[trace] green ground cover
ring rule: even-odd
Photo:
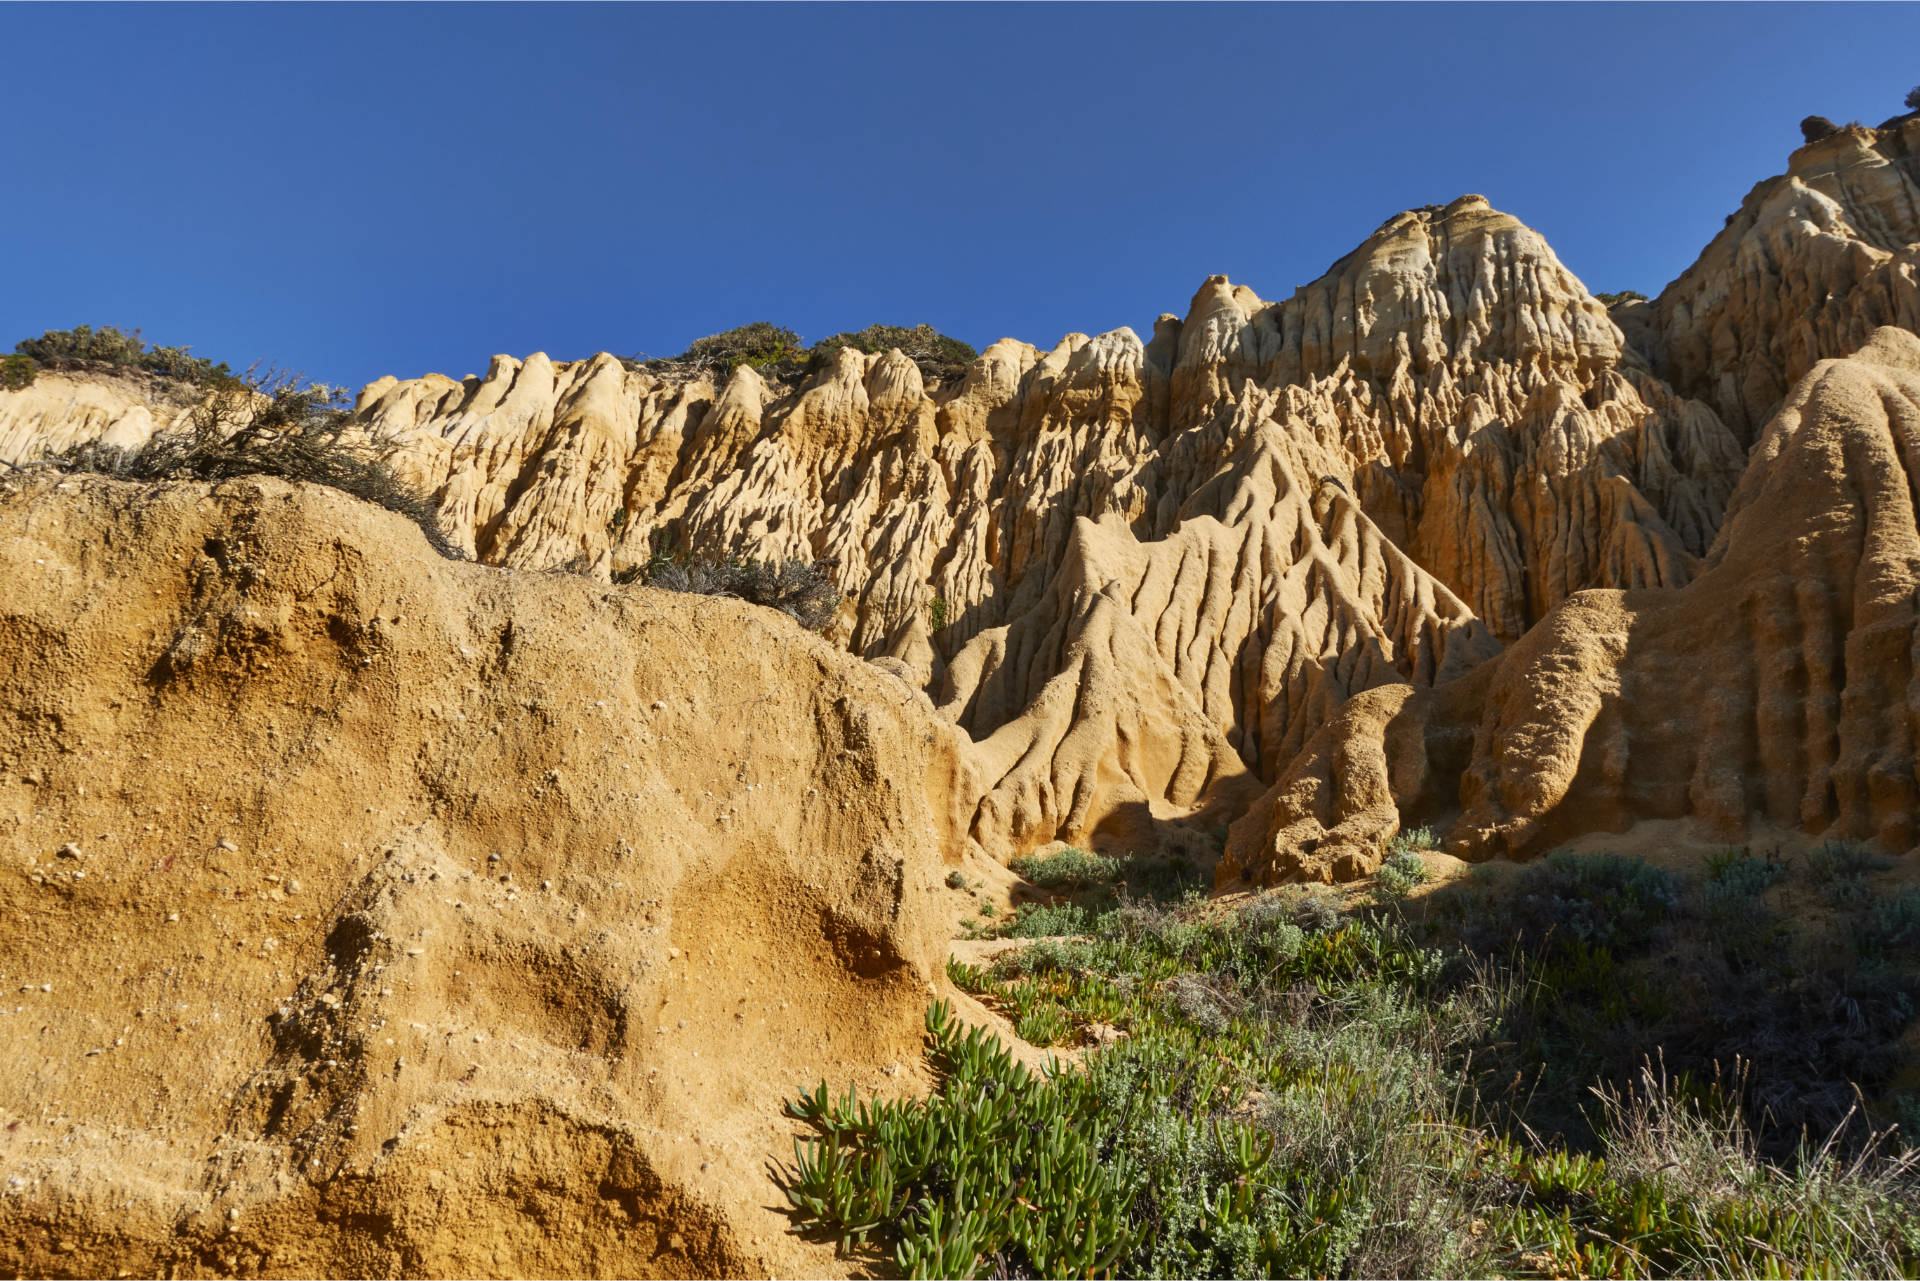
[[[1832,846],[1792,863],[1731,850],[1691,877],[1628,858],[1562,855],[1407,897],[1424,878],[1413,833],[1369,899],[1289,886],[1230,908],[1200,900],[1190,870],[1068,851],[1018,869],[1062,902],[1023,910],[999,930],[1039,940],[986,966],[951,965],[952,981],[1005,1013],[1028,1042],[1082,1051],[1078,1064],[1036,1075],[940,1003],[929,1009],[927,1051],[941,1085],[926,1101],[878,1102],[815,1089],[790,1105],[804,1132],[781,1178],[798,1231],[821,1235],[877,1268],[918,1276],[1815,1276],[1920,1274],[1920,1156],[1893,1127],[1916,1111],[1903,1044],[1920,992],[1920,891],[1881,885],[1882,866],[1859,847]]]

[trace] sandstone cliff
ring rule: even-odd
[[[1815,364],[1762,432],[1703,572],[1680,590],[1589,590],[1570,599],[1517,644],[1463,679],[1427,691],[1399,685],[1351,699],[1233,831],[1222,879],[1348,878],[1378,866],[1380,842],[1410,817],[1449,819],[1449,849],[1466,858],[1527,855],[1581,832],[1621,830],[1639,819],[1690,817],[1736,837],[1754,814],[1784,825],[1911,850],[1920,806],[1919,709],[1913,654],[1920,651],[1920,578],[1920,335],[1887,326],[1849,357]]]
[[[43,475],[0,482],[0,954],[0,1267],[10,1274],[613,1275],[816,1274],[838,1269],[770,1212],[764,1162],[789,1153],[780,1100],[821,1077],[899,1090],[918,1080],[922,1012],[943,978],[945,926],[929,905],[955,844],[952,790],[960,739],[896,680],[755,607],[441,560],[407,521],[334,492],[265,480],[149,487]]]
[[[1695,263],[1650,304],[1631,305],[1628,324],[1659,375],[1684,394],[1707,400],[1744,445],[1752,443],[1794,383],[1820,360],[1849,355],[1881,325],[1920,329],[1920,113],[1878,129],[1850,126],[1793,152],[1787,173],[1756,185]]]
[[[1132,331],[1069,336],[1049,353],[1009,340],[992,345],[957,383],[931,388],[905,357],[841,351],[828,369],[796,386],[770,385],[743,367],[723,387],[629,370],[609,356],[571,364],[497,357],[484,378],[377,382],[362,392],[358,413],[368,431],[405,442],[415,477],[435,494],[447,531],[482,560],[529,568],[575,567],[605,576],[643,559],[657,529],[707,552],[834,559],[849,602],[834,636],[858,654],[896,659],[981,746],[973,836],[1002,857],[1056,838],[1142,842],[1162,819],[1210,826],[1266,783],[1349,695],[1386,682],[1430,683],[1467,670],[1573,592],[1591,586],[1680,585],[1711,541],[1740,470],[1740,449],[1711,411],[1653,380],[1605,313],[1537,235],[1476,197],[1395,217],[1320,280],[1273,304],[1217,276],[1144,344]]]
[[[1788,173],[1758,186],[1694,266],[1654,301],[1604,309],[1534,232],[1476,195],[1396,215],[1317,280],[1275,303],[1215,276],[1145,341],[1131,330],[1068,336],[1048,352],[1010,339],[993,344],[957,379],[931,386],[912,359],[843,349],[810,377],[776,383],[743,366],[720,386],[693,372],[631,368],[608,354],[577,362],[497,356],[482,377],[379,380],[360,393],[355,418],[368,433],[395,442],[451,539],[481,562],[526,570],[571,569],[605,581],[643,562],[658,534],[706,554],[831,559],[847,599],[828,639],[906,680],[957,736],[956,830],[999,859],[1054,840],[1191,847],[1243,815],[1283,867],[1292,822],[1311,811],[1305,841],[1358,801],[1254,799],[1329,773],[1320,743],[1333,724],[1361,751],[1389,722],[1404,728],[1505,645],[1533,654],[1600,590],[1681,592],[1718,557],[1735,488],[1755,483],[1746,452],[1796,380],[1823,358],[1847,356],[1881,325],[1914,328],[1920,229],[1914,117],[1879,130],[1847,129],[1793,153]],[[67,415],[0,393],[0,457],[111,430],[130,440],[152,424],[91,409]],[[1345,876],[1366,871],[1409,800],[1374,789],[1359,845],[1334,841],[1294,871]],[[1420,774],[1424,809],[1482,811],[1482,801],[1434,781],[1467,778],[1469,744],[1444,735],[1443,765]],[[1510,805],[1483,823],[1506,832]]]
[[[1097,338],[1071,334],[1049,353],[1007,339],[988,349],[958,383],[929,389],[911,360],[842,350],[830,368],[797,386],[772,386],[744,367],[722,388],[627,370],[609,355],[570,364],[496,357],[484,378],[374,382],[359,399],[369,430],[406,440],[451,533],[483,560],[510,565],[612,569],[644,559],[650,531],[674,523],[695,545],[774,555],[839,557],[844,584],[856,597],[846,636],[856,653],[897,655],[930,671],[979,632],[1030,610],[1064,556],[1076,517],[1120,516],[1139,539],[1156,540],[1220,504],[1262,423],[1320,448],[1312,464],[1341,482],[1389,539],[1509,640],[1574,589],[1684,581],[1691,558],[1704,552],[1741,466],[1740,449],[1704,406],[1680,400],[1649,377],[1605,312],[1535,233],[1472,196],[1394,218],[1319,280],[1275,304],[1215,276],[1193,298],[1184,320],[1164,315],[1147,344],[1126,328]],[[942,599],[949,625],[938,639],[926,636],[925,605]]]
[[[122,449],[139,446],[160,430],[184,424],[197,397],[177,383],[131,371],[95,371],[43,371],[28,389],[0,392],[0,463],[17,463],[94,439]]]
[[[1366,876],[1402,825],[1431,823],[1463,858],[1524,857],[1580,834],[1679,817],[1735,839],[1752,818],[1909,852],[1920,839],[1920,335],[1920,116],[1801,147],[1659,299],[1604,309],[1532,230],[1475,196],[1396,215],[1317,280],[1275,303],[1217,276],[1151,334],[1070,335],[1049,351],[1002,339],[951,382],[930,384],[912,359],[848,349],[796,382],[500,356],[477,378],[380,379],[358,397],[358,427],[393,444],[467,562],[441,559],[407,521],[335,492],[262,480],[141,486],[32,468],[0,475],[0,1040],[0,1267],[21,1273],[816,1275],[842,1267],[773,1212],[764,1163],[786,1152],[780,1101],[819,1078],[902,1092],[924,1086],[919,1020],[945,982],[937,887],[962,857],[1007,858],[1057,839],[1208,854],[1226,827],[1221,885]],[[194,397],[143,378],[46,372],[26,391],[0,393],[0,462],[19,462],[90,439],[131,446],[184,421]],[[702,553],[833,560],[845,603],[823,639],[753,606],[613,585],[661,533]]]

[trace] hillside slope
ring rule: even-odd
[[[723,386],[627,369],[609,356],[571,365],[497,357],[484,378],[376,382],[359,399],[366,430],[401,441],[451,535],[482,559],[529,568],[568,566],[606,575],[643,560],[657,530],[702,553],[833,559],[849,601],[833,634],[857,654],[896,659],[981,746],[984,785],[971,833],[1002,857],[1056,838],[1139,845],[1168,840],[1167,821],[1211,828],[1267,784],[1348,696],[1383,683],[1427,684],[1465,671],[1581,587],[1682,584],[1711,541],[1739,470],[1739,450],[1710,411],[1651,380],[1605,313],[1538,236],[1475,196],[1395,218],[1319,281],[1274,304],[1216,277],[1145,343],[1129,330],[1069,337],[1049,353],[1008,340],[992,345],[956,383],[930,389],[907,358],[847,351],[798,386],[771,385],[743,366]]]
[[[961,738],[890,677],[755,607],[440,560],[408,521],[331,491],[266,481],[150,486],[44,475],[0,482],[0,891],[0,1171],[0,1270],[23,1275],[726,1275],[839,1271],[770,1210],[764,1163],[790,1153],[779,1104],[798,1083],[824,1079],[899,1090],[919,1084],[922,1012],[946,978],[934,890],[958,854],[952,790]]]

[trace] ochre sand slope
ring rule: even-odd
[[[840,1265],[785,1233],[764,1164],[788,1151],[780,1100],[820,1078],[894,1090],[919,1083],[922,1012],[944,982],[945,926],[932,904],[953,845],[957,734],[899,682],[759,608],[440,560],[407,521],[337,493],[267,481],[149,487],[41,475],[0,485],[0,976],[1,1269],[11,1274],[498,1275],[822,1274]]]

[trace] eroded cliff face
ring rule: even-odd
[[[1635,306],[1625,323],[1646,350],[1655,372],[1681,392],[1709,402],[1744,446],[1756,439],[1791,387],[1820,360],[1850,355],[1880,326],[1920,329],[1920,113],[1878,130],[1851,126],[1794,151],[1787,173],[1756,185],[1694,265],[1650,304]]]
[[[781,1101],[819,1078],[895,1091],[920,1086],[922,1013],[944,980],[946,922],[931,907],[955,849],[952,793],[961,739],[894,678],[754,606],[441,560],[408,521],[335,492],[268,480],[150,486],[46,474],[0,481],[0,969],[8,993],[0,1023],[0,1269],[18,1275],[823,1275],[843,1267],[785,1231],[764,1167],[791,1154]]]
[[[93,440],[121,448],[138,447],[157,431],[184,425],[198,399],[191,390],[171,382],[135,372],[77,372],[42,371],[30,387],[16,391],[0,391],[0,464],[23,462]]]
[[[1429,691],[1401,685],[1373,691],[1344,705],[1264,798],[1234,825],[1222,880],[1344,879],[1377,868],[1381,842],[1412,815],[1459,813],[1449,826],[1448,849],[1468,859],[1528,855],[1580,833],[1623,829],[1639,819],[1690,817],[1736,837],[1751,818],[1910,851],[1920,806],[1920,691],[1914,668],[1920,637],[1920,335],[1886,326],[1848,358],[1820,362],[1800,379],[1764,430],[1701,574],[1679,590],[1591,590],[1574,596],[1505,653],[1460,680]]]
[[[1704,406],[1672,396],[1624,349],[1620,331],[1534,232],[1473,196],[1395,217],[1321,279],[1274,304],[1215,276],[1193,298],[1185,320],[1163,316],[1148,344],[1130,330],[1067,337],[1049,353],[1009,340],[991,346],[957,384],[930,389],[907,358],[842,350],[833,366],[798,387],[771,387],[744,367],[722,388],[628,371],[610,356],[566,365],[497,357],[483,379],[373,383],[359,401],[368,429],[409,441],[420,480],[436,493],[448,530],[484,561],[613,570],[644,559],[650,533],[669,524],[697,548],[798,557],[834,556],[854,601],[844,635],[855,653],[895,655],[929,673],[981,631],[1010,622],[1035,606],[1066,554],[1076,519],[1117,515],[1141,541],[1163,540],[1196,515],[1219,515],[1238,480],[1262,465],[1250,440],[1264,424],[1317,449],[1303,486],[1334,478],[1413,563],[1440,580],[1499,636],[1510,640],[1574,589],[1683,582],[1711,540],[1742,463],[1740,449]],[[926,605],[945,601],[946,630],[927,635]]]
[[[403,441],[449,532],[483,561],[609,575],[644,559],[656,530],[705,553],[833,559],[849,602],[833,635],[856,654],[895,659],[980,746],[984,789],[969,830],[1003,857],[1056,838],[1133,840],[1164,819],[1208,826],[1264,786],[1347,697],[1380,684],[1445,680],[1493,654],[1569,594],[1586,587],[1681,585],[1711,541],[1742,464],[1739,446],[1706,406],[1677,397],[1649,375],[1605,313],[1537,235],[1475,196],[1395,217],[1320,280],[1273,304],[1219,276],[1204,283],[1184,318],[1163,317],[1147,343],[1130,330],[1068,337],[1048,353],[1011,340],[993,344],[957,382],[932,389],[905,357],[841,351],[832,366],[799,386],[772,386],[744,367],[721,388],[629,370],[609,356],[563,365],[498,357],[484,378],[376,382],[358,402],[366,430]]]
[[[1508,740],[1499,787],[1451,713],[1416,733],[1440,707],[1484,704],[1494,680],[1569,632],[1596,589],[1677,597],[1723,554],[1735,489],[1756,483],[1747,448],[1817,360],[1849,356],[1882,326],[1913,329],[1920,216],[1912,117],[1881,130],[1848,129],[1793,153],[1790,173],[1759,185],[1695,265],[1653,302],[1604,309],[1533,231],[1476,196],[1396,215],[1319,279],[1274,303],[1216,276],[1145,340],[1131,330],[1068,336],[1048,352],[1010,339],[993,344],[957,380],[931,386],[906,356],[841,350],[824,370],[790,385],[742,368],[722,385],[600,357],[576,362],[496,357],[484,377],[376,381],[358,399],[361,428],[396,443],[451,538],[482,562],[526,570],[571,569],[604,581],[646,560],[657,535],[704,554],[832,560],[846,601],[828,639],[902,678],[928,713],[957,731],[956,833],[1001,860],[1050,841],[1189,846],[1238,819],[1235,867],[1320,877],[1364,874],[1410,805],[1444,824],[1466,814],[1462,849],[1533,848],[1533,822],[1558,803],[1506,800],[1519,774],[1618,770],[1583,732]],[[1395,783],[1332,765],[1340,741],[1366,755],[1388,728],[1433,758]],[[1839,801],[1803,808],[1802,824],[1835,822]],[[36,430],[49,441],[85,433],[40,416]],[[1765,788],[1799,786],[1756,757]],[[1588,655],[1573,665],[1597,673],[1615,660]],[[13,430],[16,457],[35,433]]]

